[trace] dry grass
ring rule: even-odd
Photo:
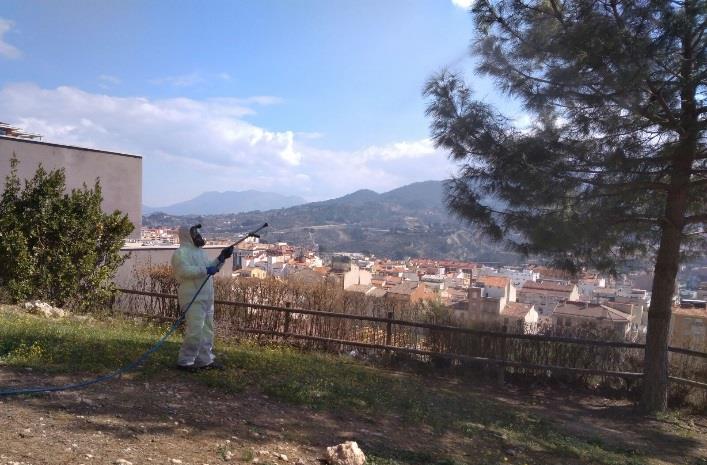
[[[392,324],[390,346],[489,359],[502,359],[521,363],[635,373],[642,371],[643,349],[592,346],[553,341],[501,338],[491,335],[432,330]],[[215,299],[283,307],[287,306],[359,316],[385,317],[391,312],[397,320],[450,324],[449,312],[437,304],[408,304],[346,292],[329,282],[312,285],[267,279],[216,279],[215,284]],[[246,332],[253,331],[283,332],[322,338],[381,345],[386,344],[387,326],[385,322],[362,321],[319,315],[292,314],[289,318],[284,312],[244,306],[217,305],[215,316],[221,334],[259,342],[275,340],[282,342],[280,337]],[[641,383],[612,377],[571,373],[549,373],[519,368],[506,368],[507,377],[520,383],[541,382],[560,382],[580,387],[614,391],[626,396],[637,396]],[[114,309],[174,319],[180,312],[174,299],[120,294],[115,302]],[[157,293],[176,294],[177,285],[168,267],[154,267],[137,271],[132,289]],[[679,354],[671,354],[671,375],[703,381],[707,378],[707,360]],[[364,357],[376,357],[378,351],[339,343],[294,339],[287,342],[302,348],[340,353],[355,350]],[[671,403],[675,406],[690,405],[698,409],[707,410],[706,392],[682,386],[674,386],[671,391]],[[434,362],[434,366],[460,370],[477,369],[488,370],[489,366],[471,365],[459,360],[422,356],[410,356],[407,360],[417,362]],[[578,328],[569,328],[560,333],[550,327],[552,335],[585,338],[597,337]],[[609,333],[598,336],[599,340],[609,340],[616,337]]]

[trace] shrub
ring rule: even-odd
[[[56,305],[80,308],[104,304],[113,294],[112,277],[125,259],[119,253],[125,237],[135,228],[124,213],[117,211],[107,214],[101,210],[102,194],[98,179],[92,189],[86,186],[66,192],[64,169],[47,171],[40,165],[32,178],[21,183],[17,173],[18,161],[14,155],[11,160],[11,172],[6,178],[4,190],[0,199],[0,283],[11,300],[18,301],[33,298],[45,300]]]

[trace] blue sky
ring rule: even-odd
[[[448,177],[455,167],[431,145],[421,89],[431,74],[445,67],[470,71],[473,64],[467,53],[473,33],[467,0],[265,0],[212,2],[62,1],[5,1],[0,16],[0,119],[44,135],[45,140],[136,153],[143,156],[143,203],[158,207],[193,197],[203,191],[256,189],[303,196],[310,201],[330,198],[362,188],[384,191],[410,182]],[[499,101],[488,81],[474,80],[479,97]]]

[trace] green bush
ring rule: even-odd
[[[106,215],[101,209],[102,195],[100,184],[97,179],[92,189],[86,186],[66,192],[64,169],[47,171],[40,165],[32,178],[21,182],[17,174],[18,160],[14,155],[10,161],[11,171],[7,177],[0,201],[0,285],[11,300],[40,299],[57,305],[82,308],[104,304],[111,296],[113,291],[111,281],[117,269],[126,260],[119,252],[125,237],[135,228],[125,215],[118,211]]]

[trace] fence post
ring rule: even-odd
[[[284,329],[284,333],[289,333],[290,319],[291,315],[289,311],[286,311],[285,314]],[[286,301],[285,306],[289,310],[291,306],[291,303]],[[287,338],[287,336],[284,337]]]
[[[392,337],[392,323],[393,315],[394,315],[392,311],[387,312],[387,318],[388,320],[386,324],[386,339],[385,343],[388,347],[389,346],[391,345]]]
[[[496,367],[497,371],[497,383],[500,387],[504,386],[505,382],[505,365],[501,362],[504,362],[506,358],[506,337],[500,337],[500,348],[498,356],[499,362]]]

